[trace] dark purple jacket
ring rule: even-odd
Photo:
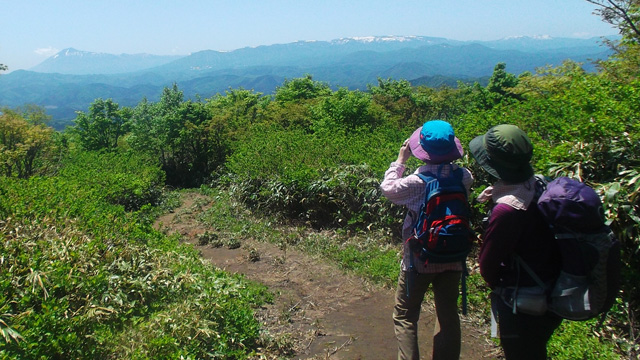
[[[534,271],[543,281],[551,280],[557,276],[560,270],[560,253],[552,234],[534,203],[525,210],[517,210],[506,204],[496,204],[492,210],[487,228],[485,230],[479,256],[480,270],[482,276],[492,289],[498,286],[515,286],[518,279],[518,273],[513,255],[518,254]],[[519,286],[532,286],[536,284],[523,268],[520,275]]]

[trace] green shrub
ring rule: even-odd
[[[109,203],[124,206],[126,210],[138,210],[144,205],[149,204],[156,205],[160,199],[164,185],[165,176],[158,163],[146,156],[141,156],[131,151],[120,151],[116,152],[79,152],[67,159],[59,173],[59,177],[73,182],[79,186],[85,191],[90,191],[103,198]]]
[[[162,177],[153,165],[147,169],[145,161],[120,154],[85,153],[69,161],[56,177],[33,177],[26,180],[0,177],[0,254],[0,327],[3,337],[0,341],[0,358],[43,359],[70,358],[126,358],[149,359],[178,356],[202,358],[215,354],[223,358],[248,358],[260,346],[260,326],[253,316],[253,308],[271,298],[265,289],[219,271],[201,260],[199,253],[189,246],[181,245],[177,238],[169,238],[153,230],[145,208],[132,214],[116,203],[141,204],[158,197],[152,192]]]
[[[615,360],[620,358],[616,348],[611,342],[602,341],[597,336],[585,336],[593,334],[592,329],[595,327],[598,320],[596,319],[586,322],[582,322],[564,321],[554,334],[551,339],[548,346],[548,356],[553,359],[564,360],[572,360],[576,359],[589,360]]]
[[[261,137],[254,137],[239,145],[234,155],[229,158],[227,165],[231,175],[221,182],[228,184],[236,196],[254,208],[271,210],[290,218],[308,221],[317,226],[364,228],[375,226],[379,227],[395,221],[398,210],[389,211],[392,216],[386,216],[391,205],[380,196],[379,185],[384,170],[395,157],[396,145],[402,143],[402,136],[385,128],[371,133],[363,129],[347,133],[337,129],[334,133],[325,132],[311,134],[298,130],[288,130],[269,128],[260,128]],[[369,163],[376,163],[377,170],[372,169]],[[394,150],[381,152],[380,147]],[[386,140],[392,135],[393,141]]]

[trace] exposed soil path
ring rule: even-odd
[[[333,264],[289,248],[285,251],[273,244],[252,240],[248,244],[244,239],[241,247],[234,249],[197,245],[197,236],[207,230],[206,226],[196,219],[200,212],[188,211],[196,201],[200,204],[205,203],[204,210],[210,205],[212,200],[198,192],[182,193],[182,206],[156,220],[156,225],[169,233],[179,232],[184,240],[194,244],[201,252],[203,257],[227,272],[244,274],[248,279],[264,284],[275,294],[274,302],[260,309],[259,317],[272,336],[279,341],[291,344],[295,353],[291,357],[295,359],[397,359],[397,348],[391,317],[394,296],[392,290],[379,287],[355,276],[345,273]],[[496,358],[495,346],[487,340],[486,329],[478,329],[462,318],[463,334],[461,359],[485,359]],[[430,336],[434,325],[432,304],[426,303],[423,308],[420,324],[420,341],[423,358],[430,359],[431,340]]]

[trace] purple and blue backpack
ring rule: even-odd
[[[619,242],[611,230],[605,223],[603,207],[600,198],[594,189],[579,181],[565,177],[560,177],[548,183],[537,201],[537,206],[551,228],[559,245],[562,257],[562,270],[551,291],[548,306],[549,310],[566,319],[573,320],[586,320],[607,312],[614,303],[620,287],[620,273],[621,263]]]

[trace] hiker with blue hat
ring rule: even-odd
[[[430,261],[418,256],[409,239],[416,239],[416,223],[423,212],[426,199],[430,194],[424,179],[432,179],[437,184],[439,179],[449,179],[457,176],[466,201],[473,179],[471,171],[452,163],[463,156],[463,149],[450,124],[442,120],[430,120],[420,127],[402,144],[396,161],[391,163],[380,186],[384,196],[394,204],[405,206],[408,211],[403,223],[402,234],[404,241],[401,270],[398,281],[393,317],[395,334],[398,341],[398,359],[419,359],[418,326],[422,301],[430,286],[433,290],[436,314],[432,353],[433,359],[459,359],[461,344],[461,334],[457,303],[460,283],[464,265],[458,260]],[[424,163],[410,175],[403,177],[407,161],[412,155]]]
[[[500,343],[507,360],[547,359],[546,344],[563,319],[547,310],[547,299],[543,288],[537,284],[553,282],[560,270],[560,252],[554,237],[536,205],[536,201],[541,191],[530,162],[533,154],[533,145],[524,131],[514,125],[502,124],[490,128],[486,133],[475,138],[469,144],[470,152],[480,166],[496,179],[493,184],[482,191],[478,198],[480,202],[491,201],[493,205],[486,222],[479,255],[480,273],[491,289],[492,319],[492,336],[496,337],[499,329]],[[537,281],[529,273],[537,274]]]

